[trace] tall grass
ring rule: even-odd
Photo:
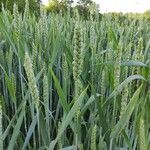
[[[149,132],[150,126],[150,91],[149,87],[150,81],[150,22],[143,19],[130,18],[122,19],[106,14],[100,19],[97,15],[92,12],[89,20],[83,20],[75,11],[71,18],[69,11],[65,14],[47,14],[41,7],[41,12],[39,17],[35,17],[34,14],[30,14],[28,3],[27,3],[23,14],[20,14],[16,5],[14,5],[14,13],[12,14],[7,10],[3,9],[0,15],[0,149],[40,149],[38,150],[47,149],[67,149],[72,150],[76,149],[95,150],[97,149],[102,150],[137,150],[135,149],[143,150],[150,149],[150,136]]]

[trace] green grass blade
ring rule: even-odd
[[[7,149],[9,150],[13,150],[15,146],[17,138],[20,132],[20,130],[23,120],[25,110],[24,106],[20,114],[16,124],[14,128],[13,133],[11,139],[9,143],[9,145]]]
[[[136,91],[130,101],[129,104],[128,104],[124,114],[123,114],[121,118],[117,124],[112,131],[110,137],[112,138],[116,138],[121,132],[125,127],[127,124],[131,116],[133,111],[138,103],[140,93],[142,89],[143,85],[141,85]]]

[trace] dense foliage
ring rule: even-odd
[[[53,0],[49,1],[49,2],[47,6],[45,6],[47,12],[60,13],[60,12],[63,13],[63,14],[68,12],[69,9],[70,11],[70,13],[73,14],[74,10],[77,9],[80,16],[84,17],[84,19],[88,19],[90,12],[91,8],[92,9],[99,11],[99,5],[94,2],[91,0],[78,0],[76,4],[77,5],[74,5],[74,1],[72,0]]]
[[[24,8],[27,0],[0,0],[0,12],[2,9],[2,3],[4,7],[8,10],[12,12],[13,11],[13,7],[14,3],[18,6],[18,9],[20,13],[24,11]],[[34,13],[38,13],[39,12],[40,0],[29,0],[29,7],[31,12]]]
[[[79,149],[83,150],[150,150],[150,136],[149,132],[150,126],[150,48],[150,22],[142,18],[138,19],[124,16],[124,19],[120,19],[120,16],[115,16],[111,14],[105,14],[99,21],[98,12],[91,11],[90,16],[90,20],[83,20],[78,14],[78,12],[74,12],[74,17],[70,17],[70,11],[63,15],[60,13],[51,13],[47,16],[45,12],[41,9],[39,18],[29,14],[29,9],[28,4],[26,4],[24,13],[19,13],[16,5],[14,5],[12,16],[9,11],[3,9],[0,15],[0,150],[5,149],[11,150],[16,149],[37,149],[41,150],[46,149],[52,150],[65,148],[71,150]]]

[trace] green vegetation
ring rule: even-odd
[[[6,9],[7,8],[8,11],[9,9],[12,13],[13,9],[14,2],[18,7],[19,12],[23,12],[24,10],[24,8],[27,1],[29,4],[30,11],[33,13],[38,13],[39,12],[40,0],[29,0],[29,3],[28,0],[0,0],[0,10],[2,10],[2,3]]]
[[[56,13],[60,13],[64,14],[68,12],[69,10],[70,12],[70,14],[73,15],[73,12],[76,10],[78,10],[79,15],[83,17],[84,19],[88,19],[90,14],[91,9],[92,10],[99,11],[99,5],[94,2],[90,0],[78,0],[76,5],[75,6],[73,5],[74,1],[72,0],[51,0],[47,6],[45,6],[46,11],[49,13],[51,12]],[[100,16],[102,15],[100,14],[99,14]]]
[[[76,9],[71,13],[68,8],[64,14],[60,12],[56,13],[52,12],[48,14],[41,8],[38,19],[33,13],[29,13],[29,5],[27,2],[23,13],[19,13],[17,5],[13,5],[13,15],[8,10],[3,8],[0,17],[0,150],[6,149],[11,150],[21,149],[38,150],[51,150],[55,149],[62,150],[150,150],[150,136],[149,132],[150,126],[150,48],[150,22],[145,18],[126,15],[106,14],[99,18],[99,13],[94,9],[90,9],[89,19],[86,20],[81,17]]]

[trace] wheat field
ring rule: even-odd
[[[97,12],[91,12],[90,19],[86,20],[79,16],[76,10],[72,16],[69,10],[66,14],[58,13],[59,14],[50,13],[49,15],[42,9],[38,17],[30,13],[28,4],[26,4],[24,13],[19,13],[16,5],[14,5],[13,14],[4,8],[0,14],[0,150],[54,150],[133,150],[149,150],[150,148],[150,82],[150,22],[145,19],[133,17],[128,17],[122,18],[108,14],[100,18]]]

